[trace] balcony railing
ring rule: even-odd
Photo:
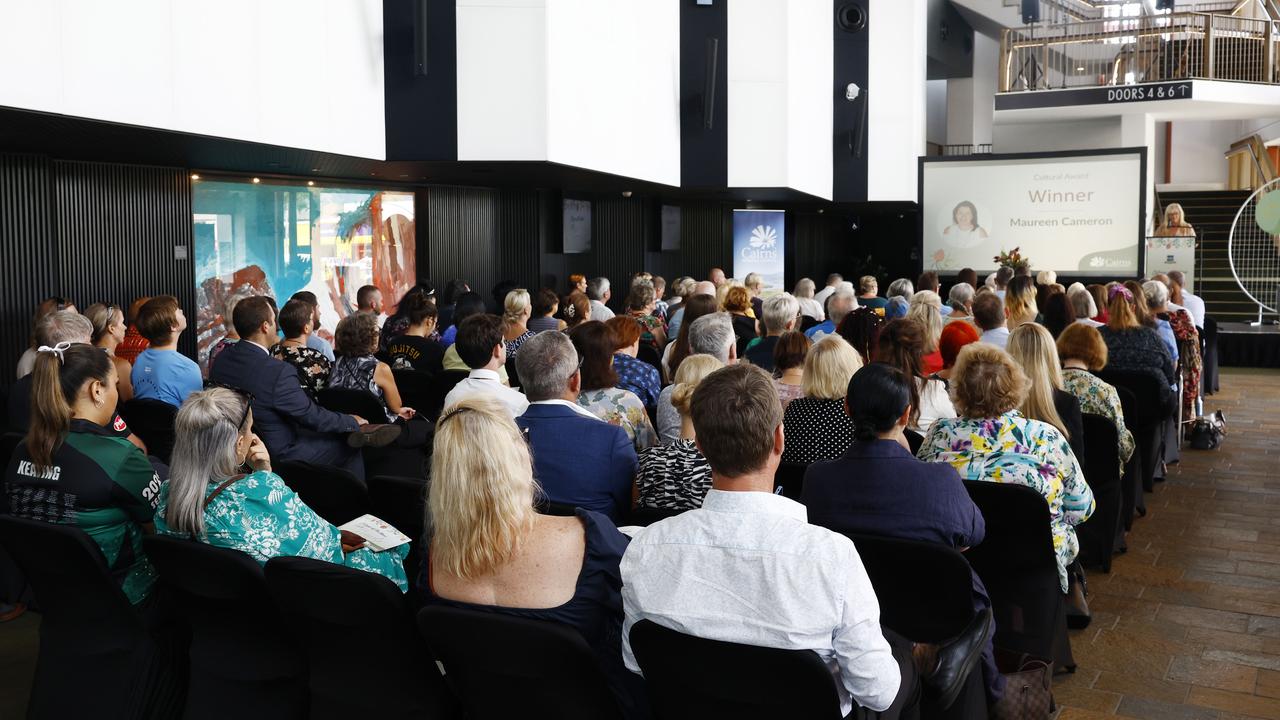
[[[1277,44],[1280,40],[1280,29],[1276,21],[1224,15],[1183,12],[1162,15],[1103,19],[1004,30],[1001,41],[1000,92],[1124,85],[1186,79],[1211,79],[1273,84],[1277,82]]]

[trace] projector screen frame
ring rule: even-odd
[[[918,260],[917,275],[924,272],[925,254],[923,245],[925,217],[924,198],[924,172],[926,163],[933,163],[1014,160],[1032,160],[1138,154],[1140,163],[1139,186],[1137,256],[1137,273],[1134,277],[1139,279],[1145,277],[1147,227],[1146,218],[1148,198],[1148,148],[1144,146],[1118,148],[1015,153],[992,153],[944,156],[918,156],[917,196],[917,235],[915,245],[915,254]],[[1097,277],[1093,276],[1078,276],[1073,273],[1057,270],[1060,277]]]

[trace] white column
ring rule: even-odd
[[[915,201],[917,197],[917,159],[925,151],[926,107],[926,42],[927,12],[925,0],[871,0],[869,10],[868,126],[867,131],[868,165],[868,201]]]
[[[1121,116],[1121,147],[1148,147],[1146,174],[1146,207],[1145,228],[1149,233],[1152,229],[1152,220],[1154,209],[1154,191],[1156,178],[1154,165],[1155,151],[1155,121],[1151,115],[1143,113],[1130,113]]]

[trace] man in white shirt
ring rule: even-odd
[[[1186,309],[1191,316],[1196,327],[1203,329],[1206,310],[1204,300],[1196,295],[1192,294],[1185,286],[1185,276],[1183,272],[1175,270],[1168,273],[1169,279],[1181,287],[1182,306]]]
[[[804,334],[813,342],[817,342],[827,335],[835,334],[836,330],[845,317],[859,306],[856,295],[852,289],[840,288],[833,293],[828,308],[828,319],[808,329]]]
[[[781,408],[771,377],[758,367],[742,363],[715,372],[700,382],[691,403],[698,447],[710,464],[714,482],[701,507],[649,526],[634,536],[620,564],[624,608],[623,657],[628,669],[641,672],[629,643],[630,627],[643,619],[695,637],[773,648],[814,650],[830,667],[845,716],[856,703],[887,718],[915,717],[922,677],[944,707],[953,701],[993,629],[988,610],[956,640],[943,647],[916,645],[880,627],[877,597],[851,539],[808,523],[804,506],[770,491],[784,447]]]
[[[503,384],[498,371],[506,365],[506,352],[501,318],[486,314],[479,314],[466,318],[458,327],[455,345],[459,356],[471,369],[469,376],[458,383],[446,396],[443,407],[447,408],[468,397],[482,394],[492,396],[501,401],[511,411],[513,419],[524,413],[529,403],[523,394]]]
[[[1009,333],[1007,326],[1007,314],[1004,302],[995,292],[983,292],[976,296],[973,305],[973,311],[974,321],[982,332],[980,342],[992,344],[1003,349],[1007,348]]]
[[[839,273],[831,273],[826,280],[826,286],[814,295],[814,300],[825,309],[825,303],[828,297],[838,290],[844,279]]]
[[[605,277],[597,277],[590,280],[587,287],[587,295],[590,301],[590,320],[603,322],[613,318],[615,314],[605,305],[611,297],[611,285],[609,279]]]

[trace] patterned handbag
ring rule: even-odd
[[[1007,682],[1004,695],[993,709],[991,716],[997,720],[1047,720],[1054,707],[1051,688],[1052,663],[1027,655],[1005,654],[1004,658],[997,648],[997,660],[1015,660],[1016,671],[1003,673]]]

